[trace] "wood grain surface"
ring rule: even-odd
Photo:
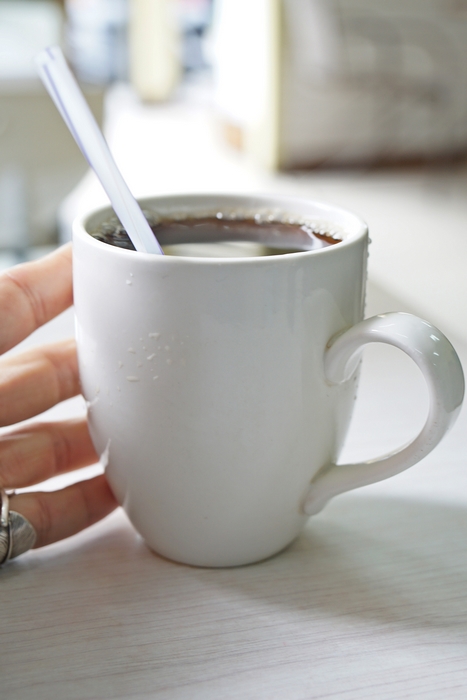
[[[66,541],[22,556],[0,571],[0,697],[4,700],[110,700],[121,699],[208,700],[212,699],[365,700],[465,698],[467,694],[467,504],[466,411],[443,443],[422,463],[391,480],[338,497],[309,522],[302,535],[286,550],[261,564],[224,570],[199,569],[172,563],[150,552],[120,510],[89,530]],[[406,357],[390,348],[371,348],[365,357],[355,417],[343,459],[374,456],[409,439],[423,421],[426,396],[418,371]],[[401,303],[374,286],[370,288],[368,312],[401,309]],[[71,317],[66,315],[38,337],[55,338],[71,328]],[[66,414],[82,408],[78,402],[58,410]],[[466,348],[456,345],[463,358],[467,357]]]

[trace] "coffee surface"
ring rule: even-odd
[[[213,216],[197,217],[178,219],[163,219],[150,225],[165,253],[171,255],[181,255],[207,257],[238,257],[272,255],[320,249],[339,243],[342,239],[338,233],[314,229],[311,224],[264,220],[252,218],[228,218],[220,214]],[[91,235],[102,242],[125,249],[134,250],[134,246],[118,220],[102,223]]]

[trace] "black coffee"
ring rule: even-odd
[[[166,254],[208,257],[233,257],[272,255],[320,249],[336,244],[342,240],[338,233],[319,230],[307,223],[290,223],[282,221],[264,220],[259,217],[253,218],[232,218],[219,213],[214,216],[196,217],[177,219],[162,219],[154,223],[148,218],[153,231]],[[99,226],[98,230],[90,232],[92,236],[105,243],[134,251],[134,246],[121,224],[115,219]]]

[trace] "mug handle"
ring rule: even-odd
[[[334,336],[328,343],[324,358],[324,371],[327,382],[334,385],[348,381],[359,365],[362,347],[369,343],[382,342],[398,347],[409,355],[422,371],[429,391],[429,412],[425,425],[417,437],[405,447],[380,458],[360,463],[342,465],[336,464],[326,465],[313,479],[303,505],[304,512],[309,516],[318,513],[330,498],[340,493],[385,479],[398,473],[417,463],[437,445],[455,421],[460,411],[464,394],[464,376],[460,361],[453,347],[446,337],[433,325],[411,314],[396,312],[379,315],[360,322],[348,330]]]

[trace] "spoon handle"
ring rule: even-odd
[[[131,193],[118,168],[102,133],[59,47],[49,47],[40,52],[36,58],[36,62],[41,79],[75,140],[90,166],[95,172],[109,198],[115,212],[128,234],[136,250],[142,252],[164,254],[138,203]]]

